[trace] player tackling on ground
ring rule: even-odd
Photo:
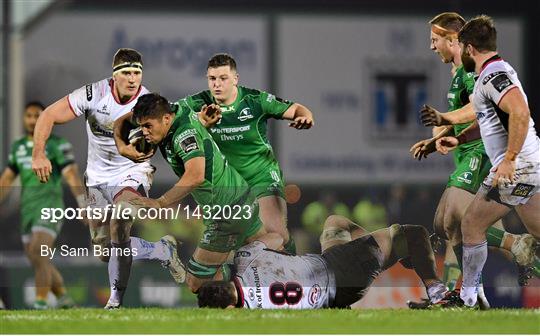
[[[117,150],[113,136],[113,125],[115,120],[131,111],[139,96],[149,91],[141,85],[143,66],[142,57],[136,50],[123,48],[117,51],[113,59],[113,73],[112,77],[79,88],[48,107],[41,115],[37,122],[34,138],[34,148],[32,158],[32,168],[42,182],[47,182],[51,173],[51,163],[45,155],[45,143],[54,124],[65,123],[85,115],[88,140],[88,156],[86,173],[87,201],[89,206],[103,208],[108,204],[115,204],[141,196],[146,196],[151,185],[155,168],[146,160],[153,154],[138,153],[132,144],[125,149],[130,150],[140,163],[136,163],[123,157]],[[130,249],[138,253],[132,254],[111,253],[108,267],[111,290],[111,296],[105,308],[117,308],[121,305],[129,277],[132,260],[145,259],[160,260],[167,267],[177,282],[183,281],[185,273],[176,251],[176,242],[172,236],[165,236],[158,242],[152,243],[136,237],[129,237],[132,221],[112,218],[109,225],[104,225],[98,221],[90,221],[90,229],[92,242],[105,248],[112,246],[123,250]]]
[[[375,278],[382,272],[399,261],[408,268],[413,268],[423,282],[431,301],[437,303],[447,300],[448,291],[446,287],[436,276],[434,255],[430,245],[427,230],[418,225],[393,225],[388,228],[378,230],[366,235],[366,231],[342,216],[333,215],[326,220],[321,238],[322,255],[292,256],[276,251],[283,243],[283,238],[274,233],[270,233],[243,247],[236,252],[234,260],[236,271],[232,282],[220,281],[208,282],[201,287],[198,294],[198,303],[200,307],[235,307],[271,309],[346,308],[362,298]]]

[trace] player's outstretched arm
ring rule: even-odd
[[[294,122],[289,123],[289,126],[298,129],[308,129],[314,126],[314,121],[312,112],[306,107],[298,103],[294,103],[282,114],[282,119],[290,120]]]
[[[456,148],[460,145],[476,140],[481,138],[480,130],[478,122],[474,120],[474,122],[457,135],[455,136],[448,136],[442,137],[436,141],[436,148],[439,153],[445,155]]]
[[[428,105],[424,105],[420,112],[420,118],[424,126],[435,126],[450,125],[461,124],[471,122],[475,120],[476,118],[475,112],[472,103],[469,103],[461,108],[450,112],[442,113],[438,111],[432,107]]]
[[[17,175],[11,168],[7,167],[6,167],[0,176],[0,205],[9,193],[11,189],[11,186],[15,179]]]
[[[419,161],[423,158],[427,158],[428,155],[436,151],[437,151],[436,143],[438,139],[442,138],[449,134],[452,130],[454,126],[444,126],[440,127],[434,127],[434,136],[431,138],[422,140],[412,145],[409,151],[414,156],[412,157],[419,160]]]
[[[34,132],[34,146],[32,154],[32,169],[42,183],[47,182],[52,171],[52,167],[51,163],[47,158],[45,154],[45,145],[50,136],[54,124],[62,124],[70,121],[76,118],[75,114],[71,109],[67,95],[45,109],[40,115],[37,121]]]

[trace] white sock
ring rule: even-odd
[[[160,241],[156,242],[149,242],[141,238],[137,237],[131,237],[131,247],[137,254],[133,256],[133,260],[167,260],[170,258],[171,254],[167,246]]]
[[[463,282],[460,294],[461,298],[467,306],[473,306],[477,303],[478,288],[480,283],[480,279],[482,274],[482,270],[487,259],[488,252],[487,245],[487,240],[477,245],[463,245]]]

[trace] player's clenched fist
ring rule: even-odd
[[[48,180],[52,171],[52,166],[50,160],[43,154],[39,155],[34,155],[32,161],[32,169],[39,179],[41,183],[46,183]]]
[[[219,122],[222,117],[221,110],[219,106],[220,105],[212,104],[210,105],[204,105],[201,110],[199,114],[199,119],[202,125],[208,128],[212,127]]]
[[[431,106],[424,104],[422,108],[419,113],[420,113],[420,118],[424,126],[439,126],[443,125],[443,121],[442,114]]]

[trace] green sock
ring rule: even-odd
[[[504,236],[505,231],[498,229],[494,227],[489,227],[487,231],[487,240],[488,246],[499,247],[501,247],[502,243],[502,240]]]
[[[455,289],[456,287],[457,280],[458,280],[461,274],[461,272],[458,264],[450,263],[444,263],[444,266],[443,281],[449,289],[451,291]]]
[[[284,246],[284,250],[290,254],[292,255],[296,255],[296,246],[293,238],[290,235],[289,240]]]

